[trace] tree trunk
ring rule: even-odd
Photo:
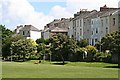
[[[64,57],[60,54],[63,62],[63,66],[65,64],[64,59]]]
[[[23,54],[23,63],[25,60],[25,54]]]

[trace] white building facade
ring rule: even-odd
[[[36,40],[40,38],[41,38],[41,31],[34,27],[35,26],[30,25],[27,25],[23,26],[18,26],[16,30],[15,28],[16,35],[19,35],[24,37],[28,39],[31,39]]]

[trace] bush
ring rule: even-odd
[[[111,54],[109,53],[104,52],[106,53],[103,52],[98,52],[94,55],[94,59],[95,61],[106,62],[111,62]]]
[[[87,53],[87,57],[86,61],[93,61],[94,55],[95,55],[97,51],[96,47],[92,46],[88,45],[90,46],[86,46]]]

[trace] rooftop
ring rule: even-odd
[[[25,26],[21,28],[21,30],[25,30],[36,31],[41,31],[35,27],[31,25],[25,25]]]
[[[68,30],[63,28],[55,27],[55,28],[50,31],[52,32],[68,32]]]

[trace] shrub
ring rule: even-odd
[[[94,60],[96,61],[107,62],[111,62],[111,54],[110,53],[102,52],[97,52],[94,56]]]
[[[87,52],[87,59],[85,60],[89,61],[93,61],[94,55],[95,55],[97,51],[96,47],[92,46],[88,45],[90,46],[86,46]]]

